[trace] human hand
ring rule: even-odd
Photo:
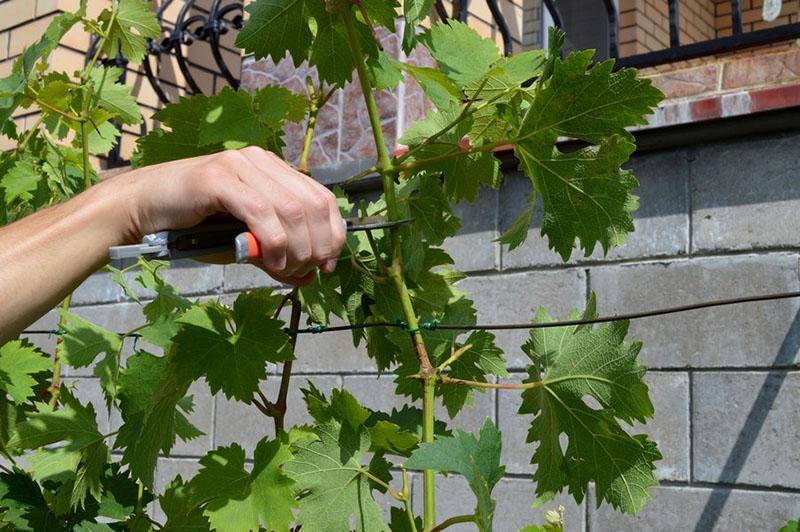
[[[260,242],[263,262],[260,266],[276,280],[297,286],[311,283],[316,267],[328,273],[333,271],[345,240],[345,230],[333,193],[309,177],[296,171],[274,154],[257,147],[249,147],[239,150],[230,150],[216,154],[170,162],[135,170],[111,179],[124,179],[129,191],[127,201],[131,239],[138,240],[145,234],[170,229],[181,229],[194,226],[207,217],[219,213],[228,213],[243,221]]]

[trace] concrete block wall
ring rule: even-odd
[[[634,155],[630,165],[641,182],[641,208],[636,214],[637,230],[626,245],[603,257],[599,253],[562,264],[533,229],[525,246],[508,254],[491,240],[513,220],[530,185],[522,176],[510,171],[500,191],[484,193],[475,205],[457,205],[466,227],[447,247],[469,276],[461,284],[476,300],[482,322],[518,321],[530,318],[539,305],[562,317],[573,307],[582,307],[591,290],[597,293],[601,313],[626,312],[742,295],[800,290],[800,193],[797,150],[800,133],[784,133]],[[664,456],[657,469],[662,483],[640,515],[626,518],[604,506],[597,510],[593,493],[579,505],[562,495],[569,531],[668,530],[776,530],[790,518],[800,516],[800,455],[795,448],[800,436],[800,366],[800,301],[791,299],[704,310],[633,322],[630,336],[645,342],[641,357],[650,369],[647,376],[657,416],[645,430],[657,440]],[[369,407],[388,409],[401,403],[391,395],[391,378],[379,375],[364,353],[352,347],[349,332],[300,337],[289,418],[291,424],[307,421],[298,387],[308,379],[325,391],[344,385]],[[474,405],[452,423],[466,430],[476,430],[487,416],[493,419],[505,434],[503,457],[509,475],[497,486],[497,530],[514,530],[542,516],[542,510],[530,510],[534,495],[529,462],[533,449],[524,442],[530,418],[517,415],[518,393],[493,391],[477,395]],[[254,408],[210,395],[204,382],[193,386],[196,409],[191,418],[207,435],[180,445],[158,465],[158,486],[164,486],[175,474],[192,475],[198,458],[209,450],[238,440],[250,453],[259,439],[272,432],[272,424]],[[199,266],[188,263],[176,266],[167,276],[185,295],[231,301],[240,290],[275,284],[257,269],[246,266]],[[142,322],[141,311],[102,273],[88,279],[75,294],[76,311],[113,330],[127,330]],[[462,478],[452,477],[441,480],[439,501],[441,518],[467,511],[473,505]],[[522,378],[525,358],[519,347],[527,335],[522,331],[499,332],[499,343],[506,349],[513,380]],[[101,404],[99,385],[89,370],[71,371],[67,375],[81,398]],[[264,394],[274,396],[279,380],[273,376],[264,385]],[[51,312],[34,327],[53,327],[56,317]],[[414,477],[414,505],[420,504],[420,478]],[[120,423],[114,415],[100,422],[112,430]]]

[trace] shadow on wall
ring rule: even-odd
[[[717,480],[722,483],[733,484],[737,482],[762,430],[788,374],[786,370],[778,370],[770,373],[760,389],[743,426]],[[706,532],[715,528],[731,494],[730,489],[713,489],[693,532]],[[800,310],[795,316],[771,366],[787,367],[795,363],[795,357],[800,347]]]

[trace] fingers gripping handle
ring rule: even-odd
[[[237,235],[235,239],[235,258],[237,263],[257,263],[263,260],[260,243],[252,232],[244,232]],[[347,221],[343,219],[343,225],[346,231],[348,227]]]

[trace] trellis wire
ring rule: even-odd
[[[471,325],[465,324],[449,324],[441,323],[437,320],[421,322],[419,328],[412,329],[403,321],[387,322],[371,322],[333,326],[327,326],[318,324],[296,330],[285,328],[284,332],[288,334],[318,334],[328,332],[347,331],[379,327],[393,327],[400,328],[409,333],[414,333],[424,330],[458,330],[462,331],[483,330],[539,329],[604,323],[639,319],[698,310],[702,309],[740,304],[794,298],[800,297],[800,291],[776,293],[717,300],[631,313],[610,315],[587,319],[566,320],[540,323],[480,324]],[[62,335],[67,332],[62,329],[52,329],[50,330],[34,330],[22,331],[24,335],[50,334],[57,335]],[[132,338],[140,338],[140,334],[125,335]]]

